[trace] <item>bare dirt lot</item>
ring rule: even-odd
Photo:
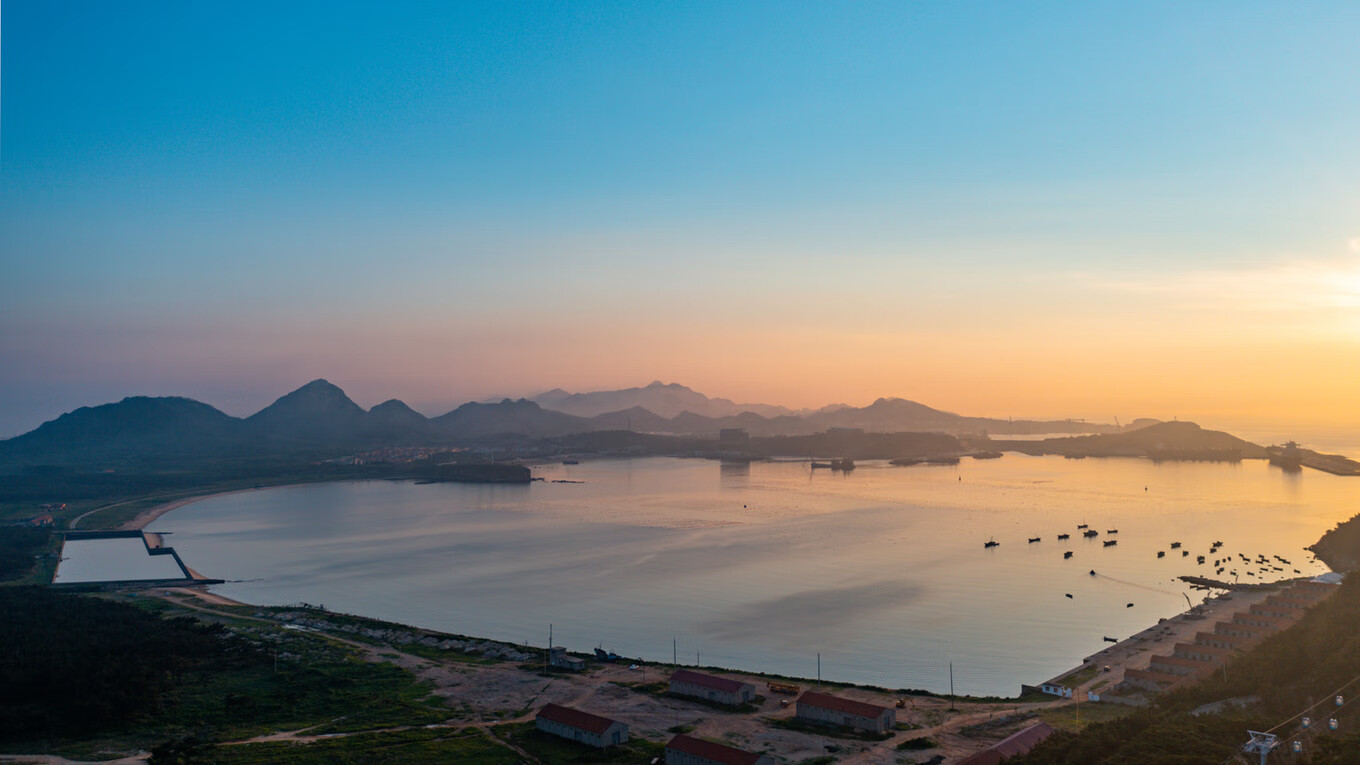
[[[900,729],[883,742],[846,738],[833,731],[802,731],[780,727],[777,722],[794,718],[794,696],[771,692],[768,678],[729,671],[705,670],[753,684],[762,698],[754,711],[731,711],[664,694],[657,683],[669,677],[671,666],[646,665],[632,668],[626,663],[593,664],[585,673],[544,672],[532,662],[432,658],[429,651],[416,652],[400,641],[355,640],[352,632],[327,629],[323,619],[302,619],[309,631],[317,631],[359,649],[368,660],[392,662],[414,673],[450,704],[451,724],[487,726],[530,720],[542,705],[551,702],[626,721],[633,736],[664,742],[678,732],[719,740],[750,751],[762,751],[789,763],[830,754],[845,763],[898,763],[923,761],[942,754],[949,763],[981,750],[1034,721],[1031,714],[1059,706],[1064,702],[1047,700],[1028,703],[957,701],[931,696],[897,696],[856,687],[822,686],[823,691],[849,698],[895,708]],[[193,587],[156,592],[160,597],[202,612],[245,619],[240,612],[228,613],[217,609],[237,604]],[[898,751],[899,742],[927,736],[940,745],[926,750]],[[255,615],[249,620],[260,622],[297,620],[292,615]],[[287,731],[274,735],[299,741],[310,740],[306,731]],[[789,679],[803,690],[814,690],[815,683]]]

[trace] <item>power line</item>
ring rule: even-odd
[[[1262,765],[1266,762],[1267,758],[1272,751],[1278,747],[1287,745],[1313,732],[1311,727],[1303,727],[1282,741],[1274,732],[1296,720],[1300,720],[1318,708],[1330,703],[1335,704],[1335,714],[1357,700],[1354,694],[1347,700],[1341,692],[1360,681],[1359,674],[1318,702],[1314,703],[1297,714],[1283,721],[1264,732],[1248,731],[1251,738],[1247,743],[1240,746],[1239,751],[1259,754]],[[1224,760],[1225,765],[1240,755],[1234,754]]]
[[[1342,691],[1360,680],[1360,675],[1357,676],[1325,697],[1323,701],[1320,701],[1305,709],[1301,712],[1269,729],[1267,733],[1273,732],[1291,722],[1302,717],[1310,712],[1317,707],[1332,701],[1334,697],[1342,695]],[[1347,701],[1342,706],[1348,705],[1351,702]]]

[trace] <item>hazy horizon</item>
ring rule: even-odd
[[[187,395],[241,416],[318,376],[334,381],[365,407],[396,396],[428,415],[489,396],[614,389],[673,379],[710,396],[803,409],[896,396],[970,416],[1111,421],[1146,416],[1273,433],[1360,431],[1360,84],[1360,8],[1225,4],[867,4],[848,7],[705,3],[635,7],[626,3],[233,5],[8,3],[5,12],[0,120],[0,438],[20,434],[68,410],[137,395]]]
[[[1360,434],[1343,424],[1241,419],[1199,420],[1192,417],[1140,415],[1116,415],[1106,419],[1087,417],[1088,422],[1109,424],[1117,421],[1126,425],[1139,418],[1167,420],[1176,419],[1194,421],[1206,429],[1227,431],[1246,440],[1266,445],[1295,440],[1310,448],[1340,453],[1350,457],[1360,457]],[[685,386],[712,399],[727,398],[737,404],[781,406],[797,411],[811,411],[840,404],[857,407],[867,406],[878,398],[895,398],[912,400],[939,410],[964,416],[1003,419],[1053,421],[1067,419],[1063,414],[1037,416],[982,413],[952,409],[906,396],[883,396],[861,402],[831,401],[818,406],[792,407],[776,401],[740,400]],[[237,397],[235,407],[210,399],[197,399],[235,417],[245,418],[261,410],[281,396],[298,388],[300,384],[274,393]],[[444,414],[465,403],[534,397],[553,389],[545,388],[519,393],[503,394],[458,400],[445,404],[402,400],[423,416],[432,417]],[[402,397],[380,394],[368,397],[356,396],[343,384],[327,379],[341,389],[362,408],[367,410],[389,399]],[[88,402],[54,413],[22,431],[0,436],[0,440],[19,435],[80,406],[96,406],[122,400],[121,396],[107,401]],[[567,393],[588,393],[646,387],[654,383],[685,385],[677,381],[655,381],[615,389],[575,390]],[[187,395],[180,393],[151,394],[133,393],[127,395]],[[22,413],[30,417],[37,416],[34,410]]]

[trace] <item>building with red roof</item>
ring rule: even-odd
[[[1016,733],[989,748],[960,761],[958,765],[994,765],[1015,756],[1027,753],[1038,744],[1053,734],[1055,730],[1045,723],[1041,722]]]
[[[665,765],[776,765],[776,761],[768,756],[681,734],[674,737],[667,745],[665,751]]]
[[[682,669],[674,672],[669,681],[669,689],[671,693],[698,698],[734,706],[753,701],[756,694],[755,687],[751,684],[727,678]]]
[[[550,703],[539,710],[535,722],[536,728],[547,733],[594,747],[603,748],[628,741],[628,726],[621,722],[572,708]]]
[[[808,691],[797,700],[796,718],[818,724],[850,727],[882,734],[891,731],[895,724],[895,710],[889,707],[847,699],[827,694]]]

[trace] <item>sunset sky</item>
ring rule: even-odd
[[[336,382],[364,407],[397,396],[430,415],[485,397],[681,382],[710,395],[798,407],[899,396],[960,413],[985,416],[1191,419],[1223,428],[1360,428],[1360,4],[1200,3],[565,3],[74,3],[10,0],[0,30],[0,438],[15,435],[70,409],[136,394],[189,395],[241,416],[317,376]]]

